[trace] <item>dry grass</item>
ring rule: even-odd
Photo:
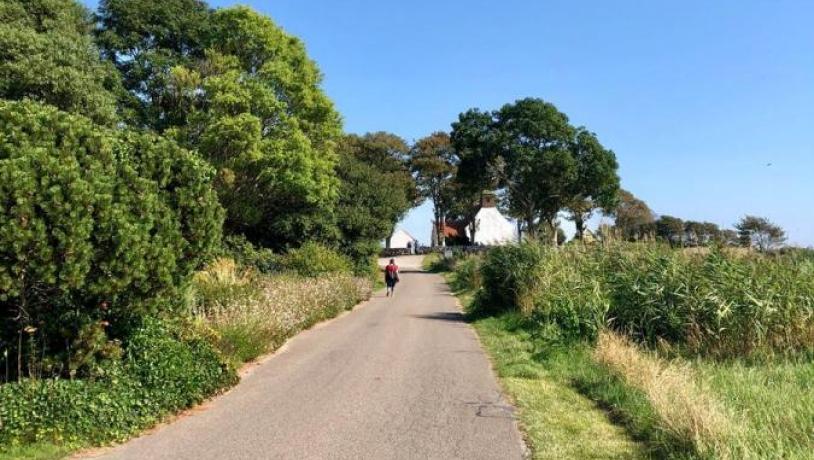
[[[290,274],[264,275],[249,271],[239,271],[231,259],[218,259],[196,275],[194,281],[194,313],[212,327],[218,334],[218,346],[228,356],[238,363],[248,361],[279,346],[288,338],[319,321],[330,318],[371,296],[371,286],[370,281],[345,274],[327,274],[311,278]]]
[[[627,384],[644,393],[660,419],[661,427],[675,438],[688,441],[697,453],[704,457],[727,458],[743,458],[744,452],[736,453],[732,451],[733,439],[737,438],[737,427],[721,404],[713,398],[708,390],[700,385],[694,377],[692,369],[687,365],[680,365],[675,362],[667,362],[653,355],[645,353],[624,337],[610,332],[601,332],[594,354],[596,361],[608,368]]]

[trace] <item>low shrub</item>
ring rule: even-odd
[[[544,267],[544,262],[549,253],[548,249],[540,245],[528,243],[495,248],[486,254],[481,269],[483,288],[480,298],[472,305],[477,313],[496,313],[515,309],[519,309],[525,314],[530,313],[532,303],[531,299],[536,291],[541,271]]]
[[[194,327],[147,319],[134,333],[126,348],[124,358],[106,369],[103,375],[96,379],[60,379],[28,380],[0,385],[0,446],[13,446],[41,442],[49,442],[72,446],[104,443],[123,440],[142,429],[152,425],[169,413],[195,404],[236,381],[236,374],[225,364],[205,336]]]
[[[0,350],[20,361],[11,366],[12,377],[90,376],[99,362],[109,358],[109,352],[97,356],[94,350],[111,350],[113,339],[125,339],[131,325],[143,316],[171,310],[178,290],[209,256],[220,237],[224,214],[212,186],[213,170],[204,161],[170,141],[147,133],[96,126],[88,119],[33,102],[0,102],[0,293]]]
[[[337,251],[315,242],[308,242],[298,248],[289,250],[287,254],[281,259],[281,265],[283,269],[294,272],[302,276],[311,277],[315,277],[330,273],[341,273],[350,274],[352,271],[352,263],[347,257]]]
[[[480,256],[476,255],[464,256],[455,260],[454,265],[454,273],[452,285],[453,289],[464,291],[476,291],[480,289],[482,283],[480,270],[481,260]]]

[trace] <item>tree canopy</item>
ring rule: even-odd
[[[642,200],[636,197],[628,191],[623,189],[619,193],[619,200],[617,206],[613,209],[611,214],[615,219],[615,228],[619,232],[620,236],[626,240],[639,240],[648,236],[654,230],[654,225],[655,219],[654,214],[647,204]]]
[[[739,238],[741,244],[746,247],[756,247],[762,251],[767,251],[775,249],[783,244],[786,240],[785,231],[779,226],[764,217],[750,215],[746,215],[735,225]]]
[[[522,222],[528,235],[533,238],[544,231],[555,242],[558,213],[568,208],[581,236],[585,221],[597,207],[614,207],[619,186],[618,167],[614,153],[604,148],[593,133],[584,128],[573,128],[567,116],[550,103],[538,98],[525,98],[503,106],[494,112],[485,112],[475,109],[462,113],[452,127],[452,144],[460,158],[456,181],[460,193],[468,199],[475,193],[496,189],[500,191],[507,212]]]
[[[433,205],[434,229],[434,240],[440,245],[444,246],[444,227],[454,196],[454,180],[457,169],[458,157],[452,146],[449,134],[442,132],[437,132],[417,141],[411,150],[410,159],[411,170],[414,174],[419,192],[422,198],[432,200]]]
[[[566,207],[576,227],[576,238],[582,239],[586,222],[597,208],[606,209],[613,209],[617,204],[620,184],[620,180],[617,172],[618,166],[615,155],[612,151],[604,148],[595,135],[584,128],[578,128],[571,147],[577,163],[577,175],[574,185],[573,195]]]
[[[388,133],[378,132],[362,136],[346,135],[339,144],[340,161],[336,170],[340,179],[340,196],[336,214],[341,237],[340,247],[354,260],[361,265],[377,252],[380,241],[388,237],[393,231],[395,226],[414,205],[417,197],[415,185],[408,168],[407,157],[409,148],[401,138]]]
[[[175,139],[183,145],[198,152],[218,169],[217,187],[227,214],[227,231],[244,234],[254,242],[278,249],[298,244],[308,238],[331,239],[337,236],[333,215],[338,195],[336,142],[341,132],[341,119],[320,87],[322,77],[314,62],[309,59],[301,42],[285,33],[268,18],[245,7],[211,10],[202,2],[190,0],[141,0],[136,2],[108,0],[102,3],[100,39],[106,54],[121,70],[144,124]]]
[[[55,106],[65,111],[85,115],[99,123],[111,125],[117,120],[116,107],[117,92],[120,88],[120,78],[115,68],[101,60],[91,34],[93,25],[88,11],[74,0],[5,0],[0,3],[0,99],[13,100],[32,99]]]

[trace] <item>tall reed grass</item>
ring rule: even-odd
[[[732,253],[722,250],[712,250],[705,254],[685,252],[662,246],[642,244],[607,247],[587,247],[576,245],[558,250],[533,244],[522,244],[494,249],[484,258],[481,269],[482,285],[478,301],[473,308],[476,313],[493,313],[505,310],[517,310],[538,323],[541,329],[552,331],[561,338],[581,338],[595,340],[598,332],[605,324],[639,341],[685,353],[723,357],[810,353],[814,350],[814,261],[806,257]]]

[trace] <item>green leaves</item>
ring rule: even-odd
[[[116,94],[120,87],[119,77],[113,68],[101,60],[90,33],[92,27],[88,12],[74,0],[5,0],[0,6],[0,98],[13,100],[32,99],[53,105],[65,111],[86,115],[97,122],[110,125],[118,119],[116,112]]]
[[[408,168],[407,157],[409,149],[404,141],[395,135],[379,132],[362,136],[348,135],[339,143],[340,161],[336,171],[341,181],[336,217],[341,234],[340,245],[343,251],[354,259],[358,271],[370,269],[369,259],[378,251],[380,241],[390,236],[396,224],[413,206],[417,198],[416,186]]]
[[[337,198],[338,184],[334,170],[337,160],[334,149],[341,130],[340,117],[320,87],[321,75],[299,40],[286,34],[268,18],[245,7],[209,10],[204,3],[194,0],[148,0],[128,1],[108,0],[102,3],[100,41],[106,54],[121,70],[144,124],[173,138],[186,147],[196,151],[218,169],[217,190],[227,212],[226,227],[232,233],[244,234],[254,242],[278,249],[294,246],[309,238],[335,238],[336,232],[332,217]]]
[[[14,103],[0,102],[0,221],[0,285],[4,299],[1,304],[5,318],[17,317],[2,331],[4,341],[27,325],[42,325],[43,346],[53,346],[55,351],[65,347],[59,337],[72,338],[85,323],[106,319],[126,318],[144,309],[155,309],[158,299],[169,297],[205,259],[220,239],[222,212],[211,184],[213,172],[203,161],[167,140],[152,135],[99,127],[82,117],[74,116],[32,102]],[[60,324],[61,314],[82,312],[80,324]],[[109,309],[99,309],[100,303],[109,303]]]
[[[619,183],[617,172],[618,166],[613,152],[604,149],[595,136],[583,128],[575,128],[570,125],[568,117],[552,104],[536,98],[524,98],[490,113],[473,109],[461,114],[457,122],[453,124],[452,143],[461,159],[456,180],[466,200],[473,194],[487,190],[502,189],[505,204],[511,214],[522,221],[529,236],[536,237],[543,228],[553,240],[556,236],[556,217],[561,210],[568,207],[581,235],[584,223],[596,207],[609,207],[615,204]]]

